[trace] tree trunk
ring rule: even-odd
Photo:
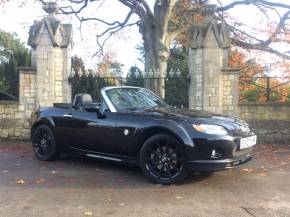
[[[141,24],[143,25],[139,27],[142,34],[144,43],[145,59],[145,72],[148,73],[152,72],[154,74],[150,76],[150,79],[145,79],[145,87],[151,90],[158,95],[164,99],[165,93],[165,78],[167,70],[167,62],[169,57],[170,51],[170,46],[171,40],[166,33],[162,33],[160,30],[160,26],[154,21],[154,18],[148,18]]]

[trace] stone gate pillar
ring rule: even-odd
[[[189,107],[191,108],[221,113],[235,114],[238,106],[238,78],[239,70],[230,68],[228,66],[228,56],[230,44],[230,41],[227,28],[225,23],[213,19],[213,17],[216,7],[215,5],[207,5],[203,10],[204,21],[201,24],[192,26],[188,31],[189,45],[189,73],[191,78],[191,82],[189,90]]]
[[[52,106],[54,102],[70,102],[71,98],[71,90],[68,78],[71,68],[71,57],[70,53],[72,45],[72,24],[62,24],[62,22],[55,17],[58,10],[58,5],[54,2],[43,3],[43,9],[49,14],[41,20],[34,21],[34,25],[30,27],[28,43],[31,47],[32,68],[33,67],[37,69],[36,78],[36,103],[42,107],[45,106]]]

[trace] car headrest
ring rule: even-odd
[[[81,99],[83,105],[89,104],[92,103],[92,99],[91,95],[87,94],[82,94]]]
[[[76,94],[74,99],[73,106],[74,109],[83,109],[84,106],[88,104],[92,103],[92,99],[91,95],[87,94]]]

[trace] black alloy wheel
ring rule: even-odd
[[[47,125],[40,125],[34,130],[32,138],[33,148],[36,157],[40,160],[47,161],[52,160],[58,157],[59,155],[56,144],[53,132],[52,131]]]
[[[153,181],[160,184],[170,184],[175,183],[183,180],[187,176],[188,170],[183,157],[183,152],[181,144],[173,137],[169,135],[163,134],[159,134],[153,136],[146,141],[143,146],[140,153],[140,164],[145,175]]]

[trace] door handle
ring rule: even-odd
[[[94,122],[90,122],[86,125],[91,126],[98,126],[98,124]]]
[[[62,116],[67,117],[72,117],[72,114],[65,114]]]

